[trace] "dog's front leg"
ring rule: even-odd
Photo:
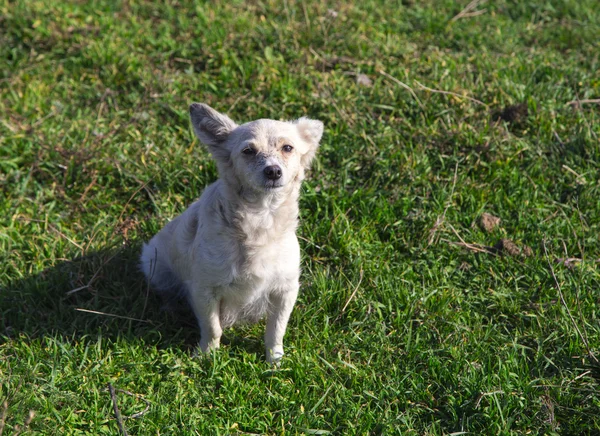
[[[214,349],[219,348],[222,331],[220,320],[220,301],[211,296],[212,292],[207,289],[202,289],[190,294],[193,309],[199,325],[201,334],[200,345],[201,351],[207,353]]]
[[[299,284],[296,282],[292,288],[283,292],[271,293],[270,298],[271,306],[267,321],[265,334],[266,358],[268,362],[275,363],[279,361],[284,354],[283,347],[283,338],[285,334],[288,322],[298,294]]]

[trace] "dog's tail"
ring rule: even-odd
[[[180,281],[167,262],[159,257],[159,252],[154,244],[151,243],[143,245],[139,266],[156,293],[161,296],[167,305],[174,301],[184,298],[187,292],[184,284]]]

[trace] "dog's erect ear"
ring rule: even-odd
[[[295,121],[300,135],[309,146],[308,151],[301,157],[301,163],[305,168],[309,167],[319,146],[319,143],[323,134],[324,126],[322,122],[317,120],[313,120],[305,117],[302,117]]]
[[[218,112],[207,105],[202,103],[192,103],[189,108],[191,121],[195,134],[201,142],[209,146],[213,147],[226,140],[229,135],[238,125],[228,117]]]

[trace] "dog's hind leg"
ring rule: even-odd
[[[281,293],[272,293],[269,298],[271,305],[267,321],[265,336],[266,356],[267,362],[275,363],[279,361],[284,354],[283,347],[283,340],[287,327],[288,322],[297,297],[299,285],[297,282],[293,288]]]
[[[188,294],[190,302],[196,316],[201,332],[200,347],[203,353],[210,352],[211,350],[219,348],[222,331],[220,320],[220,301],[216,299],[212,296],[213,293],[208,289],[193,289]]]

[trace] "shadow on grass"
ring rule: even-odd
[[[148,288],[144,275],[137,268],[140,246],[125,246],[117,249],[104,250],[70,260],[64,260],[38,274],[14,281],[0,291],[0,343],[11,337],[23,335],[31,339],[49,336],[61,336],[66,340],[76,340],[83,337],[126,338],[139,338],[162,347],[175,346],[193,349],[199,341],[199,331],[192,312],[186,305],[180,304],[168,310],[163,309],[163,301]]]

